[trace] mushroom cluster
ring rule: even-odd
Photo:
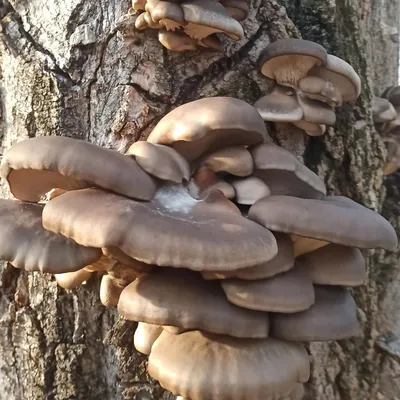
[[[140,12],[135,22],[135,26],[138,30],[153,29],[158,30],[158,38],[161,44],[169,50],[178,52],[201,49],[221,50],[223,45],[216,34],[223,34],[234,40],[239,40],[243,38],[244,34],[242,26],[238,21],[243,21],[247,16],[249,12],[248,0],[132,0],[133,9]]]
[[[400,166],[400,86],[390,86],[382,93],[381,97],[374,97],[372,105],[373,118],[376,130],[381,134],[386,145],[387,151],[387,162],[384,169],[384,174],[387,175],[394,173]]]
[[[289,38],[276,41],[269,44],[262,53],[259,60],[261,74],[276,81],[270,92],[256,102],[255,106],[265,121],[272,121],[278,123],[290,123],[305,131],[308,135],[315,136],[323,135],[326,129],[326,125],[334,125],[336,118],[334,108],[340,106],[345,102],[356,100],[360,94],[361,88],[360,78],[351,65],[338,57],[327,53],[321,45],[307,40]]]
[[[68,137],[39,137],[17,143],[3,156],[0,171],[16,200],[0,200],[0,257],[18,268],[55,274],[58,283],[65,288],[75,288],[95,273],[102,274],[100,300],[106,306],[115,306],[124,318],[139,323],[133,339],[137,350],[149,356],[148,371],[165,388],[182,399],[201,400],[216,399],[277,400],[301,398],[310,373],[310,359],[302,342],[339,340],[358,333],[356,305],[347,287],[361,285],[365,279],[364,259],[359,248],[382,248],[393,250],[397,247],[396,232],[383,217],[345,197],[327,196],[323,182],[289,152],[269,143],[264,122],[255,108],[240,100],[224,96],[198,100],[178,107],[161,119],[146,141],[135,142],[125,155]]]

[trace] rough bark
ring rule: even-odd
[[[277,130],[267,126],[273,139],[299,156],[303,154],[307,164],[324,178],[330,194],[341,193],[371,208],[380,211],[400,230],[399,192],[391,188],[400,182],[396,176],[386,180],[391,189],[386,191],[382,174],[385,152],[381,139],[373,129],[370,108],[371,97],[397,82],[398,44],[393,30],[385,27],[399,28],[400,1],[364,0],[287,0],[279,5],[276,1],[253,0],[251,14],[244,24],[246,39],[237,43],[227,42],[224,54],[201,52],[181,54],[168,52],[158,43],[155,32],[135,32],[127,0],[0,0],[1,33],[0,52],[1,150],[24,138],[51,134],[72,136],[108,147],[124,150],[132,141],[145,137],[160,118],[177,105],[202,97],[220,95],[237,97],[252,103],[266,91],[271,83],[257,72],[256,63],[260,51],[271,41],[288,36],[311,39],[325,46],[327,50],[349,61],[363,78],[363,91],[359,100],[338,110],[338,122],[324,137],[308,140],[298,131]],[[115,311],[103,308],[98,299],[98,279],[77,290],[65,292],[48,276],[24,273],[4,264],[0,278],[0,399],[15,400],[60,399],[167,399],[171,396],[159,388],[145,373],[145,358],[134,351],[132,341],[135,324],[118,319]],[[365,286],[355,291],[363,335],[352,340],[310,346],[313,362],[313,372],[306,398],[330,400],[392,400],[400,398],[400,358],[399,354],[400,322],[399,292],[400,282],[399,253],[366,252],[369,278]],[[2,196],[9,195],[2,185]]]

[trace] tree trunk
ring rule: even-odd
[[[246,39],[239,42],[226,41],[224,53],[197,52],[171,53],[159,44],[155,32],[137,32],[133,25],[135,17],[128,13],[129,0],[0,0],[1,33],[0,52],[1,105],[0,124],[2,150],[25,138],[50,134],[72,136],[114,149],[125,150],[130,143],[146,136],[161,117],[174,107],[201,97],[226,95],[239,98],[253,104],[272,83],[258,72],[256,63],[261,50],[270,42],[288,36],[306,38],[322,44],[328,51],[350,62],[362,78],[363,87],[360,99],[337,110],[337,124],[322,137],[308,139],[299,131],[282,131],[268,125],[270,134],[276,142],[300,156],[304,153],[305,162],[324,179],[330,194],[343,194],[375,210],[381,211],[400,232],[400,192],[391,186],[400,185],[400,178],[395,175],[383,181],[382,168],[386,154],[383,142],[373,128],[370,107],[372,95],[379,94],[389,85],[397,84],[398,36],[394,31],[399,27],[400,0],[285,0],[280,4],[273,0],[253,0],[250,15],[244,23]],[[103,308],[98,299],[99,281],[95,279],[77,290],[67,291],[59,288],[51,277],[36,273],[29,275],[4,264],[0,278],[0,400],[77,399],[166,399],[173,398],[145,374],[146,359],[132,349],[135,324],[118,318],[116,311]],[[308,399],[339,400],[400,400],[400,271],[397,253],[367,251],[368,283],[355,291],[362,331],[361,337],[345,341],[310,345],[313,367],[307,395]],[[9,197],[3,182],[2,194]]]

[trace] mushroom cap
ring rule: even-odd
[[[49,273],[64,273],[77,271],[98,260],[102,254],[99,249],[81,246],[72,240],[44,229],[42,223],[43,204],[27,203],[11,200],[0,199],[0,259],[10,262],[14,267],[30,271],[39,271]]]
[[[55,274],[55,278],[59,286],[65,289],[74,289],[78,287],[83,283],[88,280],[89,280],[93,272],[83,269],[77,271],[59,274]]]
[[[331,107],[339,107],[342,103],[342,99],[341,94],[335,87],[332,83],[322,78],[315,76],[305,76],[299,83],[299,88],[303,94],[310,98],[310,99],[322,101],[326,103]]]
[[[301,344],[284,342],[272,338],[262,339],[242,339],[225,336],[206,334],[198,331],[186,332],[176,336],[164,330],[153,346],[150,353],[148,368],[150,376],[159,381],[161,385],[175,395],[179,395],[192,400],[207,400],[211,399],[228,400],[250,399],[255,400],[262,400],[283,398],[291,393],[296,383],[308,381],[310,371],[308,354]]]
[[[222,282],[222,287],[229,301],[234,304],[248,309],[273,312],[294,313],[308,309],[314,302],[314,291],[311,279],[302,265],[295,265],[295,267],[286,272],[276,275],[272,278],[252,281],[245,281],[237,279],[226,280]]]
[[[300,39],[286,38],[270,43],[261,54],[259,61],[261,73],[266,76],[277,81],[281,85],[297,87],[300,80],[305,77],[310,70],[314,67],[325,63],[327,59],[327,52],[323,47],[316,43],[309,41]]]
[[[260,114],[264,121],[269,121],[288,122],[301,120],[303,116],[303,110],[298,101],[297,94],[290,88],[279,85],[275,85],[270,93],[260,98],[254,105],[254,106]]]
[[[196,40],[179,31],[175,32],[169,31],[163,29],[158,32],[158,40],[163,46],[169,50],[176,52],[190,51],[194,51],[198,49],[198,44]]]
[[[134,336],[134,343],[135,349],[141,353],[148,355],[150,354],[153,345],[155,341],[156,341],[163,331],[163,329],[161,326],[140,322],[139,322],[136,330]]]
[[[243,217],[237,208],[219,192],[221,196],[211,194],[204,200],[198,201],[192,198],[184,189],[176,185],[165,185],[159,189],[154,198],[149,202],[141,202],[95,189],[87,189],[69,192],[49,202],[45,207],[43,215],[43,224],[47,229],[75,239],[78,243],[101,248],[118,247],[129,256],[147,264],[186,268],[197,270],[226,270],[242,268],[268,261],[277,254],[276,240],[271,232]]]
[[[213,33],[218,32],[224,33],[232,39],[239,40],[244,37],[243,29],[239,22],[230,16],[224,7],[218,2],[214,0],[186,0],[181,3],[185,20],[188,24],[184,28],[184,32],[195,39],[201,39]]]
[[[141,10],[145,10],[146,0],[132,0],[132,8],[137,11]]]
[[[336,115],[334,110],[328,105],[320,101],[314,100],[303,95],[299,94],[298,99],[299,103],[303,110],[303,120],[315,124],[322,125],[333,125],[336,120]]]
[[[242,21],[246,19],[249,13],[250,9],[249,5],[247,0],[220,0],[220,2],[224,7],[230,16],[238,21]]]
[[[116,307],[118,303],[120,295],[124,287],[120,285],[117,281],[107,274],[102,277],[100,288],[100,300],[103,305],[107,307]]]
[[[372,100],[372,105],[373,119],[374,123],[381,123],[390,122],[396,119],[397,115],[396,109],[394,107],[389,101],[383,98],[375,97]]]
[[[278,233],[274,233],[278,247],[278,254],[271,260],[265,263],[251,267],[230,271],[213,272],[207,271],[201,272],[204,279],[217,279],[238,278],[242,280],[255,280],[269,278],[273,276],[287,271],[293,267],[295,258],[294,259],[293,245],[292,241],[288,235]]]
[[[145,10],[149,12],[153,21],[157,24],[164,23],[167,29],[169,29],[169,21],[173,27],[177,24],[183,26],[187,24],[184,18],[184,14],[181,5],[171,1],[147,0]]]
[[[38,202],[43,195],[54,188],[69,190],[97,186],[125,196],[145,200],[151,199],[156,190],[156,186],[152,179],[140,168],[134,160],[115,151],[110,150],[80,140],[64,137],[47,136],[25,140],[14,145],[5,154],[0,165],[0,174],[2,178],[7,180],[12,194],[20,200]]]
[[[300,236],[293,234],[291,235],[290,235],[293,242],[293,249],[295,257],[297,257],[317,250],[329,244],[329,242]]]
[[[314,284],[329,285],[354,286],[362,285],[366,279],[365,261],[360,249],[334,244],[330,244],[317,250],[302,256],[299,260],[302,266],[307,272]]]
[[[274,144],[262,144],[252,148],[251,151],[254,163],[254,175],[261,179],[266,183],[270,190],[272,195],[288,195],[307,198],[320,198],[326,195],[326,189],[324,184],[320,178],[303,164],[292,154],[288,151]]]
[[[239,146],[235,146],[233,147],[227,147],[216,151],[205,156],[200,162],[201,168],[205,167],[215,172],[225,172],[237,176],[244,177],[250,175],[253,171],[253,160],[251,154],[246,148]]]
[[[400,86],[392,86],[390,87],[389,87],[383,92],[381,97],[382,97],[390,101],[396,108],[400,106]]]
[[[230,303],[226,298],[218,282],[203,280],[199,274],[185,270],[176,270],[164,269],[138,278],[123,290],[118,305],[118,312],[127,319],[159,325],[170,325],[189,330],[199,329],[203,331],[239,337],[264,338],[268,336],[268,314],[241,308]]]
[[[255,108],[243,101],[227,97],[210,97],[190,102],[176,108],[162,118],[153,130],[147,140],[151,143],[157,143],[171,146],[188,160],[193,160],[205,153],[213,151],[229,146],[243,145],[247,146],[264,142],[268,136],[263,120]]]
[[[366,248],[381,248],[393,251],[397,248],[398,240],[394,229],[387,220],[373,211],[347,198],[340,196],[333,196],[325,197],[321,200],[303,199],[287,196],[271,196],[260,200],[251,207],[248,214],[249,218],[274,231],[289,233],[353,247]]]
[[[325,65],[313,68],[309,73],[310,76],[317,76],[324,79],[332,84],[341,94],[343,102],[352,101],[357,99],[361,92],[361,80],[360,78],[352,66],[345,61],[338,57],[330,54],[328,54]]]
[[[326,129],[326,126],[322,124],[316,124],[302,120],[298,121],[294,121],[290,123],[301,129],[305,131],[305,133],[309,135],[310,136],[321,136],[325,133]]]
[[[190,177],[190,167],[187,161],[177,152],[172,148],[165,146],[142,141],[138,141],[130,146],[126,154],[129,155],[134,156],[137,163],[142,168],[149,174],[163,180],[171,181],[177,183],[182,183],[183,180],[189,181]]]
[[[245,205],[252,205],[260,199],[269,196],[271,192],[268,186],[264,182],[264,181],[254,176],[251,176],[246,178],[240,179],[236,179],[231,182],[235,192],[235,201],[240,204]]]
[[[357,307],[350,293],[344,287],[326,286],[315,286],[315,304],[307,310],[302,312],[290,314],[270,314],[272,331],[271,335],[282,340],[307,342],[318,341],[332,341],[345,339],[353,336],[357,336],[359,332],[359,326],[357,318]]]

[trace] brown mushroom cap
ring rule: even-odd
[[[253,147],[251,151],[254,161],[254,175],[264,181],[270,189],[272,195],[290,195],[298,197],[311,198],[322,198],[326,193],[326,189],[324,184],[318,176],[304,165],[299,162],[296,157],[286,150],[274,144],[263,144]]]
[[[326,61],[324,65],[313,68],[309,73],[310,76],[317,76],[324,79],[332,84],[341,94],[343,102],[351,101],[357,99],[361,92],[361,82],[360,78],[352,66],[340,58],[330,54],[328,54]]]
[[[195,39],[202,39],[214,33],[220,32],[224,33],[232,39],[239,40],[244,37],[243,29],[239,22],[230,16],[224,7],[218,2],[214,0],[186,0],[181,3],[185,20],[187,24],[184,28],[184,32],[191,37]]]
[[[163,331],[163,327],[146,323],[139,322],[136,330],[134,336],[134,343],[135,349],[141,353],[148,355],[150,354],[153,345],[155,341],[156,341]]]
[[[240,179],[236,179],[231,182],[235,192],[235,201],[240,204],[245,205],[251,205],[253,204],[262,198],[269,196],[271,192],[268,186],[264,182],[264,181],[254,176],[251,176],[246,178]]]
[[[310,70],[314,67],[325,63],[327,59],[327,54],[325,49],[318,44],[307,40],[288,38],[290,39],[283,39],[270,43],[262,53],[259,61],[261,68],[261,73],[266,76],[277,81],[281,85],[297,87],[300,80],[305,77]]]
[[[297,94],[290,88],[279,85],[275,85],[272,91],[258,100],[254,105],[254,106],[260,114],[264,121],[288,122],[301,120],[303,116],[303,110],[298,101]]]
[[[169,50],[176,52],[190,51],[194,51],[198,49],[198,44],[196,40],[188,36],[182,32],[177,31],[177,32],[168,31],[163,29],[159,31],[158,36],[158,40],[163,46]]]
[[[149,174],[163,180],[166,180],[181,184],[183,180],[189,181],[190,177],[190,167],[186,160],[177,152],[170,147],[151,143],[143,141],[138,141],[132,144],[126,153],[128,155],[134,156],[137,163],[141,167]]]
[[[313,252],[307,254],[299,258],[302,266],[307,272],[314,284],[329,285],[356,286],[362,285],[366,278],[365,261],[363,256],[359,249],[334,244],[330,244]]]
[[[283,340],[308,342],[315,341],[330,341],[346,339],[352,336],[357,336],[359,332],[359,326],[356,313],[357,307],[351,295],[345,288],[330,286],[315,286],[315,304],[309,309],[302,312],[290,314],[270,314],[271,318],[271,322],[272,336]]]
[[[287,196],[271,196],[260,200],[251,207],[248,214],[249,218],[274,231],[289,233],[353,247],[366,248],[382,248],[393,251],[397,248],[398,241],[395,231],[388,221],[380,215],[349,199],[341,196],[333,196],[325,197],[321,200],[303,199]]]
[[[334,86],[331,82],[329,82],[322,78],[315,76],[305,76],[299,83],[299,88],[301,92],[311,99],[321,101],[327,103],[331,107],[339,107],[342,103],[342,98],[340,93]]]
[[[287,271],[294,266],[294,260],[293,245],[289,236],[281,233],[274,233],[278,247],[278,254],[271,260],[265,263],[251,267],[230,271],[213,272],[207,271],[201,272],[204,279],[217,279],[238,278],[242,280],[255,280],[269,278],[273,276]]]
[[[148,366],[149,374],[165,388],[173,393],[194,400],[225,399],[237,400],[242,399],[262,400],[283,398],[293,392],[293,387],[298,383],[307,381],[309,377],[309,357],[303,346],[299,344],[285,342],[270,338],[264,339],[242,339],[202,333],[198,331],[186,332],[176,336],[164,330],[151,349]]]
[[[118,303],[120,295],[124,287],[120,285],[117,281],[107,274],[102,277],[100,288],[100,300],[103,305],[107,307],[116,307]]]
[[[396,119],[397,115],[396,109],[394,107],[389,101],[383,98],[375,97],[372,100],[372,107],[373,117],[374,123],[383,123],[392,121]]]
[[[170,145],[188,160],[193,160],[207,152],[214,151],[229,146],[243,145],[248,146],[259,143],[264,142],[268,137],[264,122],[256,109],[243,101],[227,97],[212,97],[198,100],[188,103],[176,108],[161,119],[148,138],[148,142]]]
[[[55,274],[55,278],[59,286],[65,289],[74,289],[78,287],[83,283],[88,280],[89,280],[93,273],[84,269],[82,269],[77,271],[59,274]]]
[[[298,98],[299,103],[303,110],[303,120],[314,124],[333,125],[336,120],[336,115],[333,109],[328,105],[320,101],[314,100],[303,95],[299,93]]]
[[[138,278],[122,291],[118,305],[118,312],[128,320],[144,322],[160,325],[170,325],[186,329],[199,329],[204,331],[240,337],[264,338],[268,336],[268,314],[241,308],[228,302],[218,282],[204,281],[199,274],[185,270],[176,270],[164,269]]]
[[[10,262],[14,267],[24,269],[28,271],[38,271],[50,273],[63,273],[76,271],[98,260],[102,253],[98,249],[81,246],[72,240],[44,229],[42,223],[43,204],[30,203],[1,199],[0,204],[0,259]]]
[[[249,5],[247,0],[220,0],[220,2],[224,7],[230,16],[238,21],[242,21],[246,19],[249,13],[250,9]]]
[[[291,238],[293,242],[293,249],[295,257],[297,257],[317,250],[329,244],[329,242],[300,236],[294,234],[290,234]]]
[[[272,278],[252,281],[245,281],[237,279],[226,280],[222,282],[222,287],[229,301],[234,304],[248,309],[273,312],[292,313],[302,311],[308,309],[314,302],[314,291],[311,279],[301,265],[298,265],[286,272],[276,275]]]
[[[100,248],[118,247],[129,256],[147,264],[187,268],[197,270],[226,270],[242,268],[268,261],[277,254],[276,241],[271,232],[241,216],[239,210],[223,196],[210,195],[204,200],[198,201],[194,199],[182,188],[176,185],[166,185],[161,187],[150,202],[141,202],[95,189],[87,189],[69,192],[46,204],[43,215],[43,223],[46,228],[72,238],[79,243]]]
[[[207,168],[215,172],[225,172],[237,176],[244,177],[250,175],[253,170],[253,160],[251,154],[246,148],[239,146],[227,147],[206,155],[200,162],[201,168]]]
[[[154,195],[156,188],[155,183],[137,164],[134,160],[115,151],[110,150],[80,140],[64,137],[55,137],[39,137],[22,141],[11,147],[3,157],[0,168],[1,177],[8,181],[11,193],[20,200],[37,202],[46,193],[55,187],[67,190],[98,186],[126,196],[148,201]]]

